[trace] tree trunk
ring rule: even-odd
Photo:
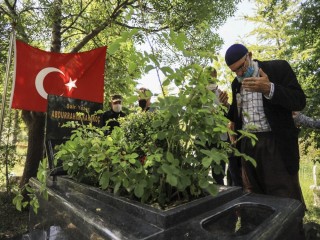
[[[13,129],[12,144],[14,146],[16,146],[18,139],[18,134],[20,129],[19,124],[19,111],[15,111],[14,114],[13,125]]]
[[[22,117],[26,124],[28,129],[28,144],[26,161],[22,178],[20,184],[21,187],[28,182],[31,177],[35,177],[37,173],[38,167],[40,162],[44,156],[44,150],[45,136],[44,132],[45,122],[45,114],[27,111],[22,111]],[[62,0],[55,0],[54,5],[53,3],[54,9],[52,32],[52,37],[51,52],[60,52],[61,46],[61,12]]]
[[[22,111],[22,117],[27,126],[28,130],[28,144],[26,161],[23,173],[20,184],[21,187],[28,183],[29,179],[36,176],[39,164],[43,157],[44,147],[44,135],[45,117],[45,113],[38,113],[27,111]]]

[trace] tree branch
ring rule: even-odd
[[[12,25],[13,29],[16,29],[18,33],[20,33],[23,39],[27,42],[28,42],[28,36],[25,31],[24,26],[23,28],[21,21],[20,23],[19,18],[17,12],[15,10],[16,1],[15,0],[12,6],[11,6],[8,0],[5,0],[6,5],[9,11],[9,15],[11,16],[12,20]]]
[[[131,29],[139,29],[150,32],[157,32],[170,28],[167,26],[161,28],[155,29],[140,27],[131,26],[117,21],[114,21],[115,24]]]
[[[120,15],[124,8],[138,1],[139,0],[135,0],[129,1],[127,0],[122,3],[121,4],[119,0],[117,5],[112,13],[108,19],[99,26],[94,29],[87,35],[82,39],[77,46],[75,46],[71,52],[77,52],[87,43],[96,36],[108,26],[113,22],[115,22],[115,19]]]
[[[65,29],[60,33],[63,34],[71,28],[76,22],[80,17],[82,14],[94,0],[92,0],[79,12],[80,13],[76,15],[75,19],[71,22],[69,26],[65,27]]]

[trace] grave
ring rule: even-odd
[[[79,240],[90,239],[148,239],[152,240],[171,239],[199,239],[203,240],[210,239],[264,239],[268,240],[277,239],[297,239],[299,232],[304,212],[302,204],[297,200],[254,194],[244,194],[240,188],[220,186],[218,195],[204,197],[175,207],[167,210],[162,210],[121,197],[118,197],[93,187],[77,183],[66,177],[58,176],[55,181],[49,181],[49,201],[40,198],[40,208],[38,214],[30,213],[30,233],[26,236],[36,240],[53,239],[75,239]],[[30,183],[36,188],[40,187],[39,181],[31,179]]]

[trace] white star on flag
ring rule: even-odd
[[[78,79],[74,80],[73,80],[70,78],[68,83],[66,84],[65,84],[68,88],[69,92],[72,88],[77,88],[76,84],[75,84],[77,80]]]

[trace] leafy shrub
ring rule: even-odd
[[[176,96],[170,96],[160,99],[157,105],[157,110],[153,112],[138,112],[132,113],[120,120],[120,127],[116,127],[110,135],[105,137],[104,133],[107,127],[99,128],[91,126],[79,125],[78,129],[74,131],[69,141],[59,147],[55,160],[62,160],[64,169],[73,177],[79,181],[86,182],[96,185],[112,193],[138,200],[150,204],[159,205],[162,209],[177,201],[187,201],[211,193],[213,196],[216,192],[216,185],[209,173],[212,166],[214,171],[220,171],[220,165],[221,161],[228,162],[228,154],[242,155],[229,144],[220,140],[220,134],[228,132],[227,125],[228,120],[224,116],[224,108],[216,104],[215,94],[206,89],[206,76],[190,78]],[[199,73],[196,68],[193,73]]]

